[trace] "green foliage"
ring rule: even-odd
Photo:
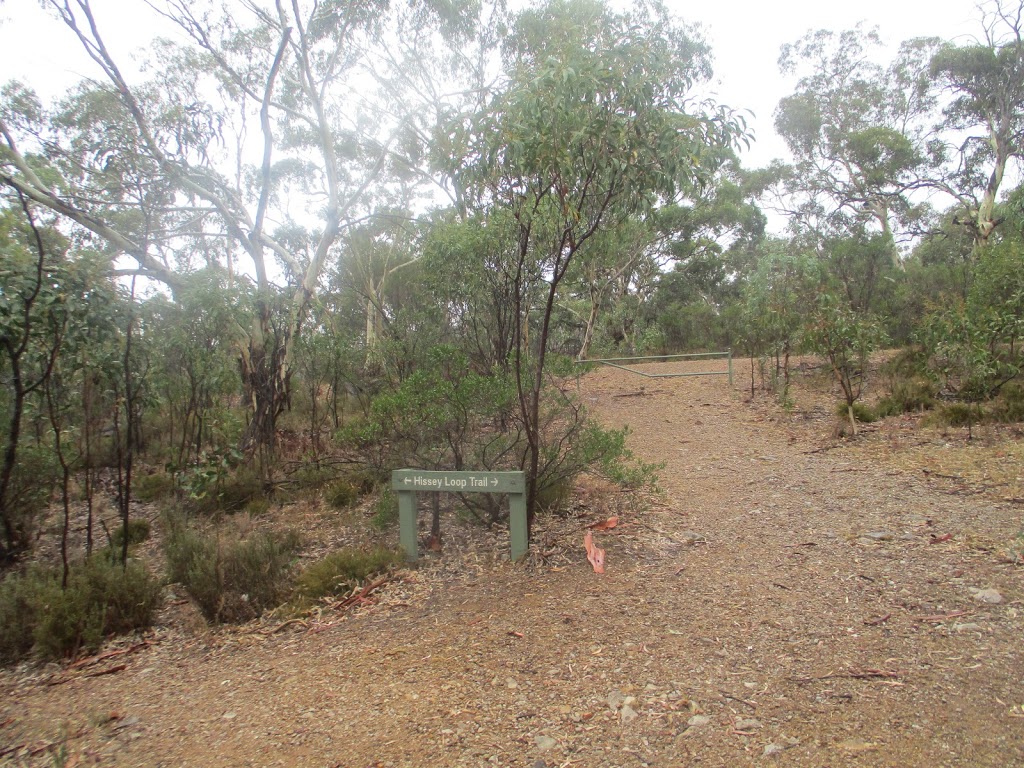
[[[1024,330],[1024,271],[1021,267],[1024,262],[1024,235],[1007,233],[979,251],[967,302],[969,311],[983,323],[992,342],[1014,349]]]
[[[544,439],[537,485],[538,500],[541,511],[557,511],[567,499],[578,475],[586,474],[605,479],[626,488],[656,488],[660,465],[640,461],[626,445],[628,427],[620,430],[606,428],[589,418],[579,406],[563,399],[562,408],[548,408],[544,423]]]
[[[132,546],[145,541],[150,536],[150,525],[149,521],[143,518],[133,518],[129,520],[127,531],[128,546]],[[125,529],[123,525],[116,528],[111,537],[111,547],[116,551],[120,552],[123,546],[125,538]]]
[[[990,403],[988,414],[990,420],[1001,423],[1017,423],[1024,422],[1024,385],[1017,383],[1011,383],[1001,388],[998,397]]]
[[[250,499],[245,505],[244,512],[252,517],[258,517],[267,514],[271,507],[271,502],[266,496],[258,496]]]
[[[340,480],[331,485],[328,489],[326,495],[326,500],[331,507],[337,509],[344,509],[353,505],[360,498],[360,489],[356,487],[353,483],[347,480]]]
[[[4,552],[14,553],[28,551],[35,539],[39,522],[46,509],[59,477],[59,468],[55,454],[49,446],[24,443],[20,446],[7,490],[7,498],[2,509],[3,515],[4,543],[0,548],[0,555]]]
[[[38,568],[32,568],[24,574],[8,573],[0,584],[0,663],[5,664],[14,662],[29,656],[35,642],[34,635],[35,628],[46,605],[46,597],[54,589],[59,590],[59,578],[55,572],[48,572]]]
[[[539,483],[536,502],[539,512],[547,514],[557,514],[563,511],[572,494],[573,488],[572,479],[562,476],[552,480],[542,477]]]
[[[242,425],[225,405],[228,397],[241,391],[236,354],[240,333],[240,322],[247,298],[219,270],[209,268],[190,274],[175,294],[175,302],[171,303],[160,297],[150,300],[144,307],[148,320],[162,330],[155,339],[154,388],[160,397],[164,429],[157,435],[172,462],[179,466],[203,461],[202,452],[222,452],[240,436]]]
[[[173,520],[168,527],[166,549],[169,579],[182,585],[193,599],[206,619],[212,623],[243,622],[260,616],[263,612],[281,604],[291,589],[291,571],[300,542],[296,533],[256,533],[244,538],[238,531],[226,526],[204,533],[190,527],[183,520]]]
[[[835,411],[837,416],[841,419],[848,419],[851,407],[854,419],[857,423],[872,423],[878,420],[879,415],[876,411],[866,404],[859,401],[854,403],[850,407],[844,400],[837,404]]]
[[[387,570],[401,562],[402,557],[400,553],[390,549],[377,547],[369,550],[350,548],[336,550],[322,559],[307,566],[296,578],[295,594],[301,601],[314,602],[324,597],[340,595],[370,577]]]
[[[388,486],[383,486],[379,495],[373,506],[373,513],[369,523],[376,529],[382,531],[392,528],[398,521],[399,517],[398,498],[394,491]]]
[[[150,626],[153,614],[159,602],[161,584],[141,562],[130,562],[124,566],[112,563],[103,558],[92,558],[84,565],[72,570],[67,589],[53,595],[47,609],[34,633],[38,652],[45,657],[76,654],[82,648],[95,651],[104,637],[113,634],[122,634]]]
[[[789,402],[789,356],[796,351],[802,326],[806,317],[806,307],[812,302],[821,279],[821,267],[796,243],[770,239],[755,249],[757,260],[755,271],[749,275],[743,288],[742,311],[739,320],[739,337],[748,356],[761,356],[762,386],[768,371],[767,383],[784,404]]]
[[[880,346],[884,338],[884,333],[875,319],[858,313],[842,300],[831,294],[826,293],[821,296],[805,330],[804,341],[811,350],[823,356],[829,364],[834,378],[841,388],[847,405],[852,406],[861,395],[870,353]]]
[[[500,428],[514,419],[515,391],[513,377],[498,371],[483,374],[473,371],[465,354],[453,347],[437,347],[430,351],[426,364],[407,378],[394,390],[380,394],[374,401],[367,422],[351,427],[344,438],[358,449],[373,472],[386,476],[391,470],[405,466],[432,468],[510,469],[516,458]]]
[[[989,397],[1000,366],[994,348],[991,326],[984,322],[963,302],[929,313],[924,319],[918,333],[918,337],[926,356],[928,368],[943,392],[971,402],[981,402]]]
[[[877,238],[879,260],[868,257],[869,269],[835,274],[846,283],[847,295],[859,311],[875,309],[868,296],[878,283],[879,266],[891,265],[897,257],[896,245],[889,233],[894,225],[910,226],[919,214],[909,198],[906,185],[926,170],[928,159],[921,128],[930,123],[934,99],[928,87],[927,66],[932,44],[929,40],[904,43],[888,67],[876,63],[871,54],[883,45],[877,30],[860,27],[845,31],[811,30],[795,43],[783,46],[780,67],[799,76],[796,92],[780,100],[774,124],[796,159],[781,181],[797,219],[809,229],[844,233],[833,246],[845,248],[855,244],[847,235],[864,229],[868,221],[885,233]],[[830,246],[825,258],[846,261],[852,254],[840,255]],[[864,264],[864,251],[855,258]]]
[[[24,574],[10,574],[0,586],[0,661],[9,662],[23,658],[31,652],[48,659],[72,656],[83,650],[96,651],[106,637],[149,627],[160,599],[161,585],[142,563],[130,562],[124,567],[103,557],[95,557],[71,568],[66,589],[61,588],[59,572],[55,569],[32,568]]]
[[[301,495],[308,496],[315,495],[325,488],[331,485],[338,475],[335,470],[307,457],[300,461],[295,469],[289,472],[288,477],[291,486]]]
[[[133,477],[132,490],[135,499],[142,502],[154,502],[169,498],[174,494],[176,488],[173,476],[166,472],[157,471],[152,473],[138,473]]]
[[[953,402],[943,404],[936,414],[935,421],[942,424],[953,427],[970,427],[983,420],[984,412],[980,404],[975,402]]]
[[[179,482],[190,508],[197,512],[207,514],[215,512],[235,512],[245,508],[248,503],[262,495],[264,491],[263,482],[254,467],[242,464],[243,456],[237,449],[233,448],[220,452],[201,453],[199,462],[180,473]]]
[[[889,393],[880,399],[875,409],[880,418],[906,413],[921,412],[929,410],[935,407],[937,391],[934,384],[926,379],[918,378],[896,378],[889,383]]]

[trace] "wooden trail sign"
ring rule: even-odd
[[[413,562],[418,559],[416,505],[416,492],[480,493],[500,493],[509,495],[510,513],[511,556],[513,561],[520,559],[528,550],[525,473],[521,471],[496,472],[482,471],[432,471],[412,469],[401,469],[392,472],[392,487],[398,494],[399,507],[400,539],[408,561]]]

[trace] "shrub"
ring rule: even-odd
[[[562,511],[571,496],[573,487],[571,479],[566,477],[559,477],[552,482],[545,484],[541,483],[538,488],[536,502],[539,511],[548,514],[554,514]]]
[[[1016,423],[1024,421],[1024,387],[1018,384],[1010,384],[1003,387],[1000,391],[999,397],[991,404],[989,415],[992,420],[1002,423]]]
[[[35,538],[36,530],[58,479],[58,469],[54,452],[48,448],[26,444],[18,446],[17,459],[8,485],[2,521],[3,539],[0,543],[0,559],[29,550]]]
[[[243,509],[253,500],[263,496],[263,482],[252,467],[241,467],[223,483],[217,496],[215,509],[228,512],[235,512]]]
[[[289,472],[289,479],[299,495],[314,495],[327,486],[336,478],[336,472],[330,468],[318,465],[314,462],[304,460],[295,471]]]
[[[153,502],[170,496],[174,493],[175,487],[174,478],[166,472],[155,472],[151,474],[139,474],[132,481],[132,491],[136,500],[144,502]]]
[[[370,521],[371,525],[378,530],[385,530],[394,526],[398,521],[399,516],[397,495],[390,487],[384,486],[373,507],[374,511]]]
[[[134,518],[129,520],[127,530],[127,539],[129,547],[142,542],[149,538],[150,532],[150,525],[149,521],[143,518]],[[122,525],[115,530],[111,537],[111,547],[119,552],[123,547],[125,539],[125,527]]]
[[[291,567],[300,542],[297,534],[258,533],[243,539],[237,532],[216,531],[208,535],[195,530],[177,520],[169,529],[166,550],[170,579],[183,585],[208,621],[213,623],[240,622],[258,617],[265,611],[280,604],[289,592]]]
[[[842,420],[849,419],[849,412],[852,407],[853,418],[859,423],[872,423],[878,420],[878,416],[872,408],[864,403],[859,401],[853,403],[852,406],[848,406],[846,402],[840,401],[836,407],[836,415]]]
[[[245,513],[253,517],[258,517],[266,514],[270,511],[271,501],[266,496],[260,496],[250,499],[244,508]]]
[[[84,563],[77,564],[71,569],[66,589],[61,588],[59,570],[34,568],[25,573],[9,576],[0,587],[0,661],[9,662],[23,658],[33,651],[44,659],[72,656],[82,650],[95,651],[106,636],[126,633],[150,626],[160,597],[161,584],[140,562],[129,562],[125,568],[104,557],[95,557]]]
[[[10,573],[0,584],[0,663],[11,663],[28,656],[34,643],[33,631],[38,619],[39,610],[45,603],[44,591],[50,587],[49,582],[53,580],[53,573],[44,574],[40,569],[31,569],[25,574]]]
[[[342,480],[331,485],[326,494],[326,499],[331,507],[337,509],[344,509],[350,506],[358,500],[359,496],[359,489],[347,480]]]
[[[234,512],[241,510],[252,500],[263,495],[263,483],[255,469],[249,466],[241,465],[242,457],[235,449],[222,452],[203,453],[198,462],[181,473],[179,481],[193,511],[207,514],[219,511]]]
[[[928,381],[916,378],[897,378],[890,385],[890,393],[882,398],[877,405],[877,413],[882,418],[905,413],[920,412],[931,409],[935,406],[936,398],[935,385]]]
[[[974,403],[952,402],[944,405],[937,414],[937,422],[953,427],[969,427],[982,421],[983,412],[980,405]]]
[[[326,596],[337,595],[358,584],[373,575],[391,568],[401,560],[401,556],[394,550],[383,548],[364,550],[346,548],[332,552],[324,558],[309,565],[297,578],[296,593],[303,600],[312,602]]]

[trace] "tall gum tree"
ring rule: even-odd
[[[709,149],[731,144],[744,132],[742,122],[727,109],[693,99],[693,85],[710,74],[709,52],[693,31],[674,21],[660,3],[640,3],[620,14],[593,0],[555,0],[518,14],[504,54],[510,79],[506,89],[492,97],[474,127],[470,145],[474,161],[466,170],[478,198],[512,213],[516,246],[509,269],[515,288],[514,367],[528,449],[523,461],[528,475],[528,517],[535,515],[542,448],[541,402],[552,315],[563,279],[576,259],[584,257],[594,236],[634,216],[646,216],[666,201],[673,200],[708,172],[703,163]],[[533,314],[536,330],[528,341],[526,321]],[[529,297],[539,282],[537,310]]]
[[[931,72],[937,83],[950,98],[944,109],[945,128],[966,134],[959,146],[945,148],[956,164],[951,178],[941,186],[958,200],[967,217],[958,219],[971,230],[977,248],[983,248],[1000,222],[997,212],[998,195],[1011,162],[1020,162],[1024,146],[1024,0],[995,0],[982,7],[982,39],[967,45],[944,44],[931,59]]]
[[[931,137],[926,118],[935,104],[928,74],[929,58],[937,43],[931,39],[906,42],[888,67],[871,61],[870,55],[882,46],[878,31],[859,28],[838,33],[825,30],[811,31],[795,43],[783,46],[779,60],[781,71],[800,75],[794,93],[781,99],[775,114],[775,126],[794,156],[794,164],[782,178],[790,215],[796,227],[828,236],[871,224],[889,241],[892,265],[900,264],[895,238],[897,228],[912,229],[919,211],[912,202],[909,194],[921,185],[928,158],[925,145]]]
[[[47,0],[47,4],[77,39],[101,71],[103,80],[83,86],[78,104],[65,103],[62,121],[42,110],[26,88],[8,88],[0,115],[0,184],[16,190],[109,243],[113,256],[129,256],[143,273],[176,288],[181,282],[173,258],[184,250],[202,253],[207,261],[226,262],[231,273],[243,273],[255,283],[255,313],[240,351],[241,369],[252,418],[243,443],[248,448],[273,444],[276,417],[286,405],[294,345],[333,247],[349,225],[368,216],[367,200],[389,166],[402,125],[396,104],[371,99],[360,87],[374,82],[368,73],[382,61],[377,55],[396,16],[404,14],[405,24],[428,24],[448,6],[427,1],[395,6],[381,0],[308,2],[286,0],[228,5],[167,0],[158,11],[185,34],[187,44],[157,43],[149,82],[138,84],[128,78],[108,48],[90,0]]]

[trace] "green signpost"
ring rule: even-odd
[[[528,550],[525,473],[521,471],[496,472],[434,471],[411,469],[403,469],[392,472],[392,487],[398,494],[399,507],[400,539],[408,561],[418,560],[416,505],[416,492],[495,493],[508,494],[510,506],[511,557],[513,561],[520,559]]]

